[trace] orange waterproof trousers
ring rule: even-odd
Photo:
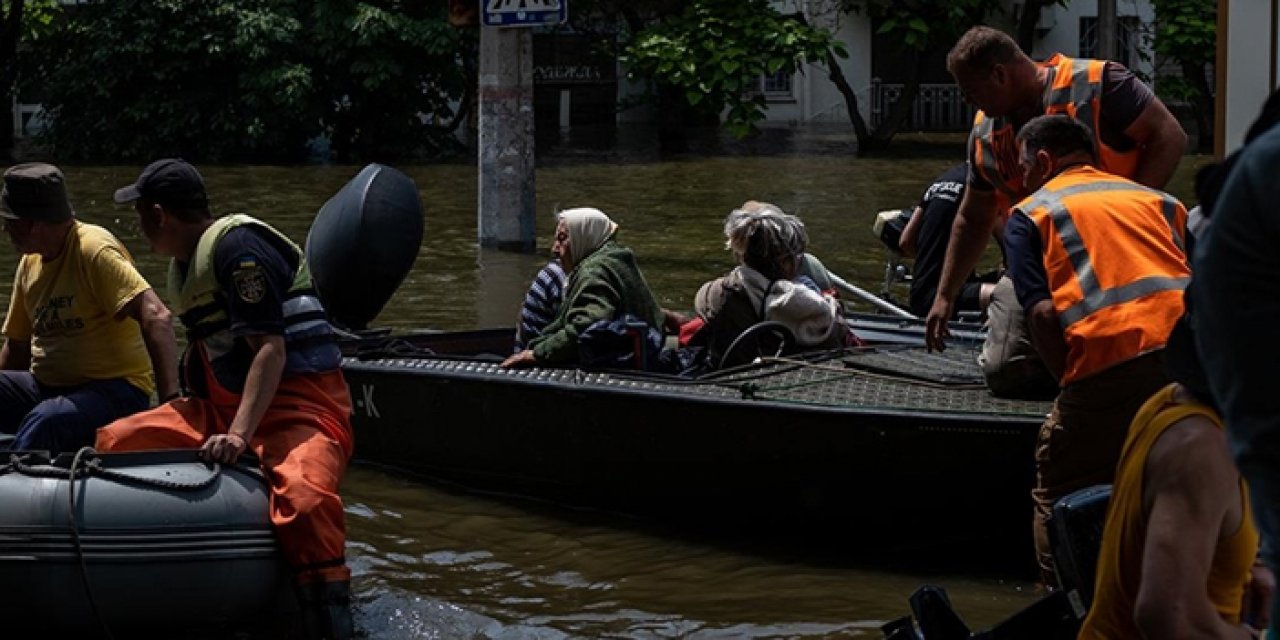
[[[293,566],[299,583],[344,581],[351,577],[344,558],[345,532],[343,505],[337,489],[354,446],[350,423],[351,403],[348,390],[340,371],[285,377],[248,446],[259,457],[270,484],[270,513],[286,560]],[[226,433],[238,407],[239,397],[212,384],[211,398],[183,398],[114,422],[98,431],[95,448],[100,451],[127,451],[174,448],[199,448],[209,435]]]

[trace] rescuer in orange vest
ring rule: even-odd
[[[1061,115],[1032,118],[1017,134],[1018,155],[1029,197],[1018,203],[1005,227],[1008,266],[1018,300],[1027,315],[1032,339],[1048,369],[1059,379],[1060,391],[1040,433],[1036,451],[1035,528],[1038,561],[1047,581],[1054,575],[1044,524],[1056,500],[1080,488],[1111,482],[1130,421],[1146,400],[1168,382],[1161,353],[1173,327],[1183,312],[1183,291],[1190,278],[1186,249],[1186,209],[1174,197],[1097,168],[1093,134],[1074,118]]]
[[[947,65],[968,102],[982,110],[976,116],[968,150],[971,169],[966,190],[954,226],[935,300],[928,315],[926,340],[930,348],[943,349],[954,302],[968,274],[974,269],[986,245],[987,238],[1007,214],[1009,206],[1030,193],[1024,187],[1014,142],[1015,131],[1035,116],[1066,113],[1091,129],[1099,168],[1154,188],[1163,188],[1173,173],[1186,146],[1186,135],[1174,117],[1150,89],[1119,63],[1071,58],[1057,54],[1041,64],[1031,60],[1007,34],[981,25],[965,33],[948,55]]]

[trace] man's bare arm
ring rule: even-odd
[[[998,199],[995,190],[984,190],[969,184],[961,201],[952,229],[937,291],[934,304],[927,318],[926,329],[926,343],[929,348],[939,350],[945,347],[945,338],[949,335],[947,324],[952,314],[955,300],[968,277],[981,257],[998,217],[997,207]]]
[[[1067,346],[1064,339],[1059,315],[1054,308],[1051,300],[1046,299],[1036,303],[1026,313],[1032,340],[1045,365],[1054,377],[1061,380],[1065,368],[1067,355]]]
[[[0,370],[11,370],[26,371],[30,369],[31,358],[30,341],[6,338],[0,349]]]
[[[151,288],[132,298],[123,308],[121,312],[137,321],[141,329],[141,333],[151,361],[156,381],[158,398],[163,400],[172,396],[179,392],[177,349],[172,314]]]
[[[283,335],[247,335],[245,339],[253,355],[248,370],[240,403],[226,433],[211,435],[201,449],[208,459],[226,463],[233,463],[247,448],[278,389],[286,362],[286,348]]]
[[[923,218],[923,211],[921,207],[917,206],[913,211],[910,219],[904,228],[899,240],[899,248],[906,257],[914,258],[918,249],[917,237]]]
[[[1164,189],[1177,167],[1186,149],[1187,137],[1180,124],[1159,99],[1153,99],[1123,133],[1135,141],[1140,147],[1138,166],[1133,180],[1142,184],[1157,189]]]
[[[1228,453],[1225,433],[1202,417],[1190,417],[1171,426],[1154,444],[1148,456],[1144,471],[1144,509],[1148,515],[1140,584],[1135,602],[1134,621],[1146,638],[1253,638],[1250,628],[1230,624],[1219,615],[1206,593],[1206,586],[1218,538],[1235,532],[1223,530],[1233,505],[1238,511],[1240,503],[1239,478]],[[1234,525],[1238,527],[1243,515],[1236,513]]]

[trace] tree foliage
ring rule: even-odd
[[[800,61],[820,62],[830,53],[845,57],[844,46],[827,30],[812,27],[800,20],[779,14],[768,0],[690,0],[682,11],[649,26],[637,34],[627,47],[624,60],[630,74],[681,90],[689,105],[709,115],[724,114],[724,125],[737,136],[746,136],[763,116],[765,100],[757,88],[760,77],[782,72],[795,73]]]
[[[76,6],[40,46],[31,48],[27,77],[39,88],[48,114],[47,140],[61,158],[143,161],[164,154],[209,161],[296,160],[305,153],[307,140],[326,135],[340,160],[405,155],[438,145],[445,136],[434,122],[454,116],[448,104],[465,92],[459,33],[445,23],[444,7],[422,8],[423,4],[406,1],[304,0],[115,0]]]
[[[1216,30],[1217,0],[1155,0],[1153,4],[1155,13],[1154,50],[1156,55],[1177,65],[1181,72],[1180,76],[1163,76],[1157,85],[1161,95],[1177,101],[1184,101],[1190,105],[1199,131],[1198,139],[1201,152],[1213,149],[1214,98],[1209,79],[1216,54]]]
[[[12,110],[14,89],[19,75],[20,66],[18,57],[20,43],[32,44],[49,32],[54,17],[59,13],[60,6],[57,0],[0,0],[0,104],[6,105],[1,111],[8,114]],[[3,126],[0,130],[0,149],[9,150],[13,145],[13,129]]]

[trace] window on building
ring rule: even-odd
[[[759,91],[769,100],[790,100],[794,99],[793,87],[793,74],[787,71],[781,71],[774,74],[761,76],[759,83]]]
[[[1131,16],[1117,17],[1116,40],[1116,52],[1115,61],[1120,63],[1131,69],[1139,62],[1138,55],[1142,32],[1140,23],[1137,17]],[[1081,17],[1079,32],[1079,57],[1086,58],[1098,58],[1098,21],[1096,17]]]

